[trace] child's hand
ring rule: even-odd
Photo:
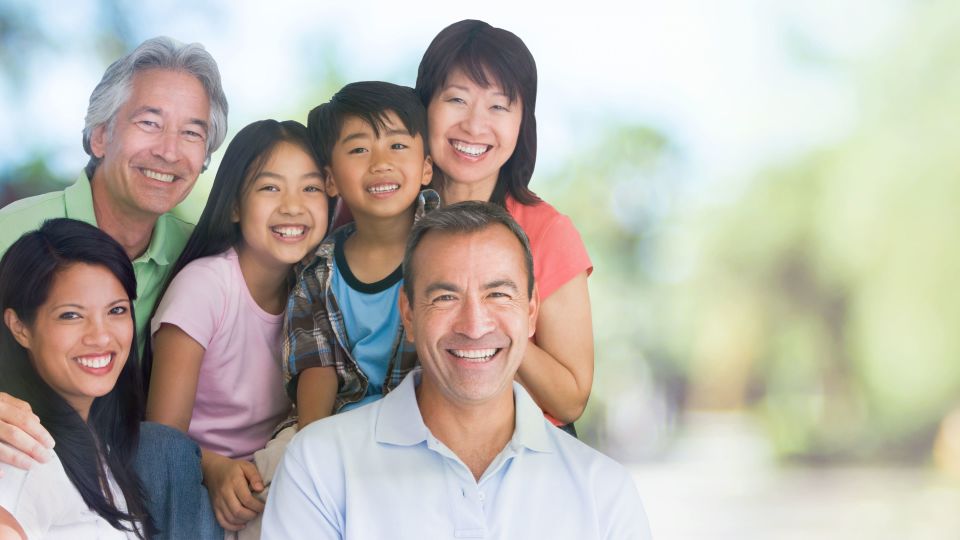
[[[204,449],[202,460],[203,475],[217,520],[224,529],[230,531],[237,531],[241,529],[264,510],[264,503],[251,492],[263,492],[264,484],[255,466],[248,461],[231,459]]]

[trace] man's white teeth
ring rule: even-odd
[[[486,361],[495,355],[498,349],[494,348],[492,349],[471,349],[463,350],[451,349],[450,351],[453,355],[466,360],[473,361]]]
[[[171,174],[167,174],[161,173],[147,169],[141,169],[144,175],[152,179],[167,183],[173,182],[175,175]]]
[[[458,151],[475,157],[481,155],[487,151],[489,147],[488,145],[469,145],[464,143],[458,142],[453,142],[453,147]]]
[[[285,238],[287,237],[300,236],[304,234],[305,229],[303,226],[295,227],[273,227],[271,230]]]
[[[95,357],[78,357],[73,359],[83,366],[89,368],[97,369],[105,367],[109,364],[112,357],[111,353],[106,355]]]
[[[367,191],[375,194],[392,192],[397,190],[401,187],[397,184],[382,184],[369,187]]]

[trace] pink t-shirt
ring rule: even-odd
[[[250,294],[241,273],[236,251],[231,248],[221,254],[198,259],[190,263],[175,277],[160,304],[151,324],[151,334],[155,333],[162,323],[174,324],[205,348],[200,370],[196,397],[188,434],[202,447],[235,459],[250,459],[255,451],[265,446],[277,424],[290,412],[291,404],[284,391],[280,360],[282,316],[267,313],[258,306]]]
[[[591,274],[593,267],[581,237],[569,217],[560,213],[548,203],[542,201],[534,205],[523,205],[508,195],[505,204],[507,210],[528,236],[534,263],[534,273],[540,299],[545,300],[555,291],[574,277],[584,271]]]

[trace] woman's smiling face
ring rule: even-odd
[[[428,106],[430,149],[434,162],[443,172],[448,183],[467,185],[472,193],[485,193],[487,200],[495,187],[500,169],[512,155],[516,147],[521,123],[523,105],[518,96],[513,102],[496,82],[485,87],[472,80],[462,69],[456,68],[450,72],[444,85],[435,93]]]
[[[28,350],[32,362],[40,377],[86,419],[94,399],[111,391],[129,355],[134,327],[130,300],[119,280],[105,266],[75,263],[56,273],[46,301],[37,310],[33,323],[28,326],[17,318],[9,308],[4,315],[6,322],[18,342]]]

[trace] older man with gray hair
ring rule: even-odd
[[[228,108],[216,62],[200,43],[183,44],[165,36],[145,40],[133,51],[111,64],[91,94],[83,134],[83,148],[91,158],[75,183],[65,189],[17,201],[0,210],[0,255],[24,233],[36,229],[47,219],[65,216],[98,226],[123,247],[133,263],[138,289],[134,307],[139,351],[143,351],[149,320],[160,293],[194,226],[168,213],[190,193],[198,177],[226,137]],[[196,523],[213,519],[206,493],[191,493],[192,485],[201,490],[199,472],[172,461],[177,452],[198,452],[196,445],[173,431],[149,423],[141,433],[142,444],[137,468],[151,497],[151,512],[169,537],[203,537],[203,526]],[[0,461],[26,469],[36,460],[44,461],[53,442],[27,404],[0,392]],[[178,521],[184,527],[178,530],[167,518]],[[171,492],[171,485],[183,487],[179,493]]]

